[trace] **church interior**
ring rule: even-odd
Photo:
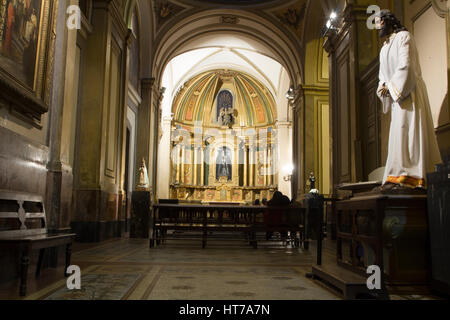
[[[0,300],[334,300],[350,299],[447,300],[450,294],[450,112],[448,93],[450,70],[450,1],[444,0],[0,0]],[[416,139],[437,141],[441,162],[429,165],[420,187],[383,189],[383,179],[390,150],[391,113],[383,111],[383,100],[377,96],[383,58],[380,52],[386,42],[371,24],[378,9],[389,9],[414,38],[423,80],[429,102],[431,133]],[[81,287],[77,285],[77,271],[81,278]],[[368,284],[373,273],[374,288]]]

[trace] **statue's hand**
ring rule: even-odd
[[[389,97],[390,95],[389,90],[384,83],[383,85],[379,91],[379,94],[383,97]]]

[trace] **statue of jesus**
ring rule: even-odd
[[[390,189],[396,186],[412,188],[426,188],[426,174],[434,170],[434,165],[441,162],[441,158],[435,134],[426,87],[421,75],[418,54],[413,37],[392,13],[388,10],[381,10],[376,17],[375,22],[381,38],[387,37],[380,53],[379,85],[376,93],[382,102],[384,113],[391,111],[391,120],[388,149],[388,156],[383,181],[383,189]]]

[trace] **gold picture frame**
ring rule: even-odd
[[[52,71],[56,30],[55,19],[58,0],[0,0],[0,107],[6,107],[15,115],[35,127],[41,128],[41,116],[48,112]]]

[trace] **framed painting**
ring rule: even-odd
[[[54,43],[54,24],[51,18],[55,16],[53,11],[57,6],[57,1],[47,0],[0,0],[0,103],[10,107],[13,111],[39,128],[41,116],[48,111],[49,97],[49,89],[53,57]]]

